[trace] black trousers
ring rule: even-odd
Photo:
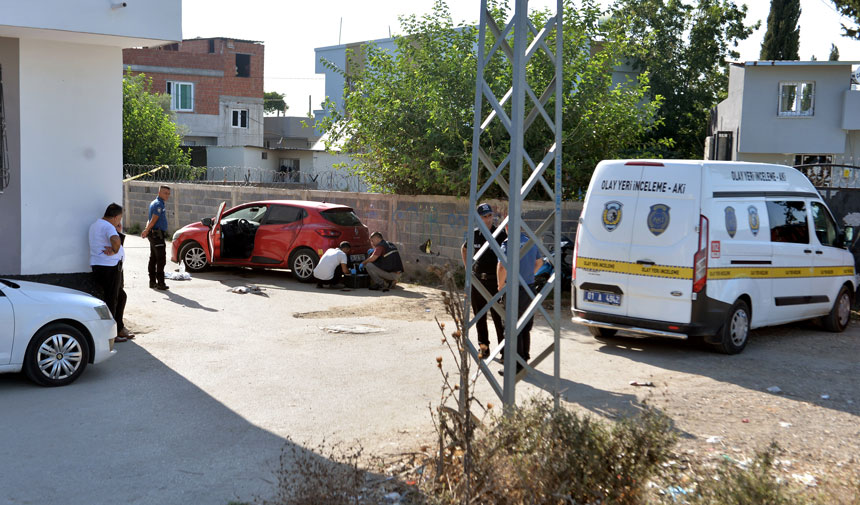
[[[532,315],[528,320],[518,336],[517,343],[517,354],[527,362],[530,358],[530,332],[532,328],[534,318]],[[532,300],[529,296],[524,288],[520,285],[518,296],[518,318],[522,317]],[[534,291],[534,284],[529,286]]]
[[[102,296],[100,297],[105,303],[113,315],[117,325],[117,331],[121,331],[124,327],[123,320],[123,316],[127,298],[124,288],[124,280],[122,268],[122,261],[116,266],[111,267],[95,265],[91,266],[95,282],[102,289]]]
[[[487,316],[485,313],[475,324],[478,336],[478,344],[490,346],[487,321]],[[476,315],[487,303],[487,301],[477,288],[472,285],[471,300],[472,309]],[[487,312],[490,312],[497,336],[497,340],[500,344],[504,339],[504,325],[501,317],[495,310],[491,309]],[[481,283],[491,295],[495,295],[498,291],[497,286],[497,280],[495,275],[491,276],[484,274],[475,274],[481,279]]]
[[[158,230],[153,230],[147,235],[150,245],[150,256],[148,266],[149,282],[161,285],[165,284],[164,268],[166,264],[166,243],[161,232],[152,234]]]
[[[341,282],[344,276],[341,265],[338,265],[335,269],[332,279],[324,280],[316,279],[318,285],[328,285],[330,286],[335,285]]]

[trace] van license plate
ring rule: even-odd
[[[583,292],[584,300],[589,302],[600,303],[617,306],[621,304],[622,295],[620,294],[610,293],[598,291],[590,291],[586,290]]]
[[[353,262],[360,262],[365,260],[367,257],[363,254],[352,254],[354,255],[350,255],[350,261]]]

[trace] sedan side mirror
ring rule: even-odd
[[[201,220],[201,223],[211,229],[213,225],[213,219],[208,217]]]

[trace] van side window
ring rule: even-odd
[[[809,231],[807,215],[804,201],[768,201],[766,203],[770,225],[771,237],[771,242],[783,242],[809,244]]]
[[[838,233],[836,224],[826,207],[819,202],[812,202],[811,207],[815,232],[820,243],[825,246],[838,247]]]

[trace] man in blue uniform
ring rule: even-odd
[[[166,245],[165,241],[168,227],[165,206],[165,202],[170,198],[170,188],[163,184],[159,189],[158,196],[149,204],[148,222],[140,237],[149,239],[150,245],[150,257],[148,266],[149,280],[149,287],[160,290],[166,290],[170,288],[165,284],[164,269],[166,262]]]
[[[534,293],[535,274],[544,263],[535,245],[531,245],[525,254],[520,256],[519,271],[520,275]],[[530,333],[533,323],[533,315],[523,328],[518,336],[516,353],[526,362],[530,359]],[[518,318],[522,317],[532,300],[523,286],[519,283],[518,279],[511,279],[510,281],[519,285],[518,302]],[[505,287],[508,272],[500,260],[497,266],[498,290],[502,291]],[[503,253],[508,256],[508,243],[511,239],[510,234],[501,247]],[[520,239],[521,249],[528,241],[528,236],[521,232]],[[516,374],[522,370],[523,366],[517,363],[516,368]],[[503,375],[503,371],[499,370],[500,375]],[[507,225],[506,232],[510,233]],[[513,327],[505,330],[512,331]]]

